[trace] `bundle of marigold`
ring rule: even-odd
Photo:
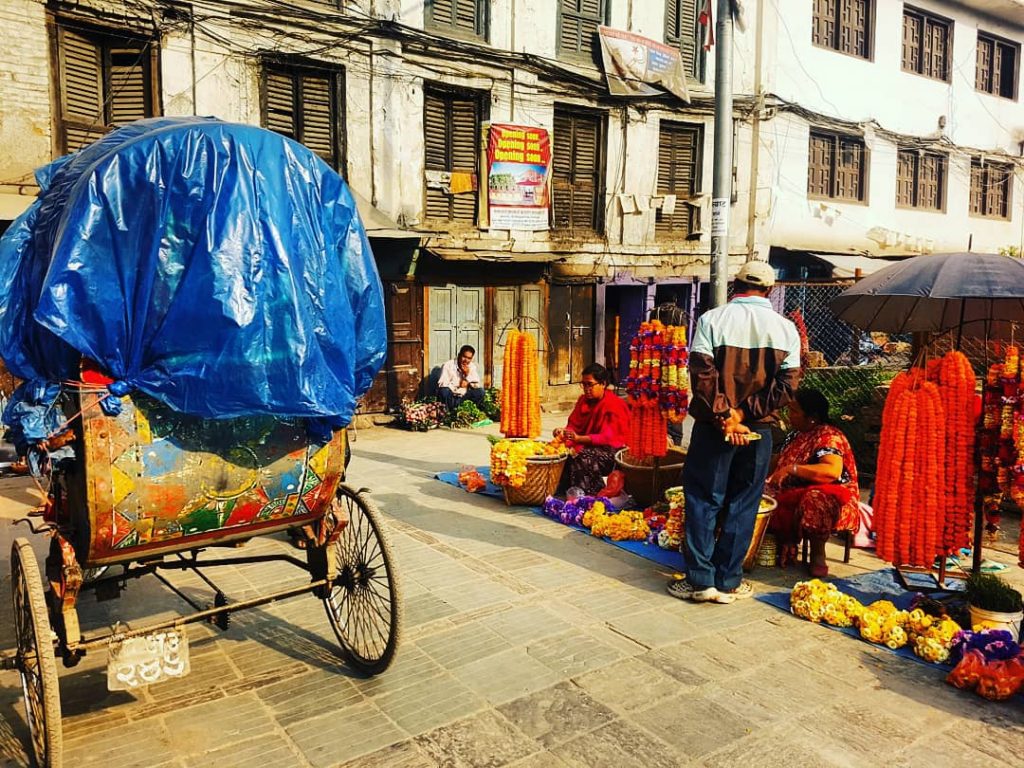
[[[549,442],[533,440],[500,440],[492,446],[490,456],[490,469],[492,482],[498,485],[506,485],[516,488],[522,486],[526,478],[527,460],[531,457],[545,457],[566,455],[565,443],[558,438]]]
[[[975,502],[975,428],[974,411],[976,376],[965,354],[955,350],[948,353],[938,360],[932,380],[937,384],[945,407],[946,438],[944,442],[944,457],[946,469],[946,492],[944,497],[946,505],[942,541],[944,554],[952,553],[970,544]]]
[[[835,627],[849,627],[855,624],[863,611],[863,607],[860,602],[851,596],[845,594],[832,584],[813,579],[809,581],[796,583],[791,593],[791,610],[795,615],[815,623],[824,622]]]
[[[536,338],[531,334],[512,329],[507,334],[503,363],[501,415],[500,428],[506,437],[538,437],[541,431],[538,370],[538,355]]]
[[[945,462],[947,437],[945,407],[939,388],[926,380],[922,369],[913,369],[895,376],[883,412],[874,501],[874,523],[877,536],[877,555],[896,565],[932,567],[936,556],[943,552],[946,513],[947,467]]]
[[[859,631],[862,638],[877,644],[883,644],[893,650],[903,647],[910,640],[905,627],[909,615],[907,611],[898,610],[892,602],[887,600],[881,600],[870,604],[864,608],[858,620]]]
[[[605,537],[615,541],[645,541],[649,535],[650,529],[641,511],[629,510],[599,513],[598,510],[593,510],[590,521],[591,535],[599,537]]]
[[[946,616],[936,617],[929,615],[918,607],[909,612],[905,625],[914,654],[932,663],[943,663],[949,659],[950,651],[954,639],[961,629],[957,623]]]

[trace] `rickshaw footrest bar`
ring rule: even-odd
[[[195,613],[167,620],[135,629],[119,632],[114,632],[76,644],[71,650],[85,652],[105,646],[112,640],[120,640],[147,635],[162,630],[207,620],[208,618],[241,610],[256,607],[310,592],[330,583],[328,579],[320,579],[301,586],[262,596],[200,611]]]
[[[16,670],[18,667],[18,660],[17,651],[10,651],[0,652],[0,670]]]

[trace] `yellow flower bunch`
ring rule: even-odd
[[[594,513],[592,517],[591,532],[593,536],[606,537],[615,541],[641,541],[646,539],[650,533],[649,527],[643,516],[643,512],[627,510],[612,514],[600,514]],[[599,504],[603,507],[602,502],[595,502],[595,507]],[[586,517],[584,517],[584,525],[586,525]]]
[[[909,618],[909,612],[898,610],[890,600],[879,600],[864,608],[859,620],[859,629],[861,637],[871,642],[885,645],[893,650],[903,647],[908,643],[909,637],[905,626]]]
[[[947,617],[933,619],[928,627],[912,636],[912,649],[917,656],[933,663],[940,663],[948,660],[953,638],[961,629],[957,623]]]
[[[583,515],[581,522],[584,527],[591,528],[594,523],[594,520],[598,517],[605,516],[607,513],[606,505],[600,501],[595,501],[587,511]]]
[[[809,581],[796,583],[791,594],[791,609],[794,614],[815,623],[823,622],[838,627],[849,627],[855,624],[863,609],[861,603],[854,598],[841,592],[832,584],[816,579]]]
[[[490,465],[492,482],[499,485],[507,485],[513,487],[521,487],[525,480],[528,457],[539,456],[565,455],[565,445],[558,440],[551,443],[534,440],[502,440],[491,446]]]

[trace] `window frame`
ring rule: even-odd
[[[427,171],[451,172],[454,168],[436,169],[428,167],[427,126],[427,98],[437,98],[446,102],[446,138],[449,143],[445,148],[446,161],[449,165],[453,164],[453,146],[451,142],[453,119],[451,110],[453,101],[473,101],[476,111],[473,148],[474,164],[472,172],[476,174],[478,190],[482,181],[480,170],[480,163],[483,150],[482,125],[489,120],[489,92],[477,89],[457,88],[434,82],[424,84],[423,93],[423,111],[424,169],[422,201],[423,207],[423,221],[444,224],[452,228],[479,228],[481,212],[480,207],[479,192],[473,195],[474,203],[472,220],[457,218],[454,209],[455,195],[448,193],[448,201],[449,213],[447,218],[438,218],[429,216]]]
[[[809,200],[826,200],[838,203],[861,205],[869,205],[868,187],[869,183],[870,153],[863,136],[815,128],[810,128],[808,144],[808,169],[807,196]],[[840,160],[844,148],[843,143],[851,143],[861,149],[861,159],[858,182],[861,194],[857,198],[839,195],[840,184],[839,179],[841,167]],[[813,149],[812,144],[816,138],[829,140],[831,144],[831,151],[829,167],[829,192],[823,195],[811,191],[811,177],[813,170],[811,160]]]
[[[679,48],[684,70],[687,77],[701,83],[705,83],[707,68],[707,53],[704,48],[701,36],[697,33],[700,26],[698,21],[700,8],[705,0],[665,0],[664,29],[664,44]],[[682,29],[684,18],[683,8],[686,3],[694,8],[694,28],[692,32],[693,55],[691,61],[687,61],[687,51],[684,47],[685,38]],[[671,9],[675,9],[676,28],[672,29],[670,25],[670,13]]]
[[[442,21],[437,21],[434,16],[434,6],[437,0],[424,0],[424,29],[439,32],[448,36],[465,38],[478,41],[489,41],[490,25],[491,17],[489,0],[447,0],[451,5],[453,15],[457,18],[457,6],[462,3],[472,3],[474,7],[474,14],[476,21],[476,26],[472,31],[455,23],[446,23]]]
[[[597,238],[604,236],[607,216],[605,196],[606,189],[608,122],[608,114],[605,110],[581,108],[574,105],[555,102],[553,111],[552,132],[551,231],[557,235],[566,234],[573,237],[582,232]],[[573,207],[570,201],[570,217],[567,225],[561,226],[556,217],[556,198],[561,194],[557,188],[560,183],[558,166],[555,159],[559,153],[557,146],[560,134],[555,128],[560,113],[567,116],[571,121],[584,118],[597,120],[597,134],[595,144],[594,169],[593,175],[594,189],[593,217],[590,223],[583,225],[575,223],[572,216]],[[575,185],[576,172],[576,153],[571,151],[572,162],[570,192]],[[572,145],[571,150],[575,149],[575,126],[570,141]]]
[[[814,38],[819,24],[823,22],[818,18],[819,4],[828,0],[812,0],[812,6],[811,25],[812,29],[811,40],[812,46],[824,50],[829,50],[858,59],[868,61],[874,61],[874,36],[876,13],[876,7],[875,0],[834,0],[836,13],[834,18],[823,20],[832,22],[834,29],[830,40],[827,45],[815,42]],[[842,3],[863,2],[865,7],[865,22],[864,53],[843,50]]]
[[[1014,101],[1018,100],[1020,80],[1020,67],[1021,47],[1019,43],[979,29],[977,33],[976,50],[976,67],[975,90],[995,97]],[[1013,92],[1009,95],[995,91],[995,74],[994,61],[997,48],[1012,50],[1014,58],[1011,90]],[[990,88],[982,87],[981,81],[981,72],[977,62],[983,43],[991,46],[989,73]]]
[[[919,68],[915,69],[906,67],[906,44],[904,39],[901,43],[901,71],[946,83],[952,82],[952,56],[954,41],[955,22],[951,19],[910,5],[904,5],[902,18],[904,26],[908,16],[917,19],[920,24],[920,35],[918,55]],[[945,54],[943,62],[944,72],[942,77],[926,72],[925,41],[928,37],[930,29],[936,27],[942,27],[945,31]]]
[[[658,139],[658,173],[655,186],[657,195],[675,194],[677,212],[680,205],[686,206],[687,212],[685,234],[673,227],[670,220],[667,228],[660,226],[665,220],[660,209],[655,210],[655,240],[669,241],[694,239],[700,236],[700,228],[695,226],[695,219],[699,218],[698,211],[681,198],[682,194],[692,197],[703,194],[703,170],[705,125],[698,123],[663,119],[659,122]],[[688,191],[682,193],[675,187],[663,187],[660,172],[662,163],[663,137],[670,132],[693,134],[693,159]]]
[[[57,17],[51,23],[52,67],[57,98],[54,113],[56,124],[53,138],[62,155],[76,151],[92,141],[71,148],[68,143],[69,128],[77,128],[86,134],[97,133],[94,141],[123,124],[113,122],[113,103],[115,94],[111,80],[112,57],[118,49],[138,49],[136,61],[143,65],[144,96],[143,119],[162,115],[162,98],[160,57],[161,49],[159,35],[80,23],[75,20]],[[100,103],[97,115],[88,124],[82,119],[69,113],[68,104],[69,97],[65,79],[67,75],[65,33],[73,34],[85,39],[96,48],[100,60],[96,76]]]
[[[297,127],[295,136],[275,131],[302,144],[320,157],[343,177],[347,179],[347,117],[345,93],[345,67],[331,63],[273,56],[262,56],[260,62],[260,126],[271,131],[268,119],[269,112],[267,80],[270,73],[292,78],[292,115]],[[325,77],[329,80],[331,103],[327,112],[332,129],[334,162],[329,161],[314,149],[305,144],[297,126],[305,124],[301,108],[304,102],[301,95],[301,77]]]
[[[573,50],[562,48],[562,33],[566,8],[566,4],[574,2],[578,5],[586,0],[558,0],[556,31],[556,58],[573,61],[593,63],[594,57],[599,53],[598,46],[592,43],[592,47],[587,52],[577,48]],[[569,12],[574,19],[596,21],[598,25],[607,25],[609,20],[611,0],[597,0],[600,4],[600,11],[597,17],[584,16],[581,11]],[[595,28],[595,38],[597,37]]]
[[[949,172],[949,156],[943,153],[906,147],[897,147],[897,170],[896,175],[897,183],[895,208],[905,210],[913,210],[936,213],[946,213]],[[922,177],[925,159],[938,159],[937,171],[939,175],[936,194],[939,204],[935,207],[922,204],[921,200],[923,187]],[[912,166],[911,199],[909,203],[900,201],[900,165],[901,155],[913,155]]]
[[[1013,202],[1012,198],[1015,175],[1013,163],[992,162],[978,156],[973,156],[970,163],[968,212],[970,217],[999,221],[1012,221]],[[994,167],[1005,172],[1005,192],[1003,196],[1003,206],[1006,212],[999,214],[991,214],[987,209],[990,201],[984,190],[992,184],[988,178]],[[975,181],[975,172],[976,168],[981,178],[979,182],[983,212],[974,211]]]

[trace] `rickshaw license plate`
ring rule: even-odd
[[[107,683],[110,691],[135,689],[170,679],[184,677],[190,671],[188,638],[185,630],[170,629],[157,631],[147,635],[112,641],[108,649]]]

